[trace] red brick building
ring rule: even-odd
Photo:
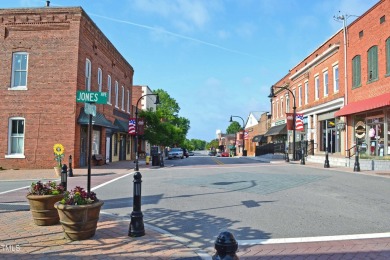
[[[381,157],[390,155],[390,0],[382,0],[357,19],[347,27],[348,41],[347,55],[348,67],[348,90],[345,107],[335,114],[347,121],[348,138],[349,148],[355,144],[359,145],[363,154],[370,156],[377,156]]]
[[[276,83],[274,88],[276,97],[272,98],[272,123],[270,131],[287,122],[286,113],[293,113],[293,97],[295,96],[297,114],[303,114],[304,129],[296,132],[296,141],[305,140],[311,141],[315,144],[310,149],[315,153],[332,153],[344,155],[346,151],[356,144],[361,145],[363,154],[378,156],[385,156],[390,154],[390,33],[390,25],[388,20],[390,16],[390,0],[382,0],[353,22],[339,31],[298,64],[290,70],[288,74]],[[288,142],[292,142],[292,131],[288,132]]]
[[[89,117],[84,110],[85,103],[76,103],[76,94],[78,90],[107,92],[108,104],[96,104],[96,114],[93,118],[92,154],[100,154],[106,162],[129,159],[131,154],[131,138],[127,133],[130,111],[134,70],[88,16],[81,7],[71,8],[47,8],[0,9],[0,29],[1,43],[0,62],[2,66],[0,73],[0,95],[2,99],[0,106],[0,128],[2,133],[0,140],[0,167],[5,168],[46,168],[55,166],[53,145],[60,142],[65,148],[65,164],[69,155],[73,155],[73,167],[87,166],[88,136],[87,126]]]

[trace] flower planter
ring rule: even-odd
[[[88,239],[94,236],[96,230],[100,212],[101,206],[105,203],[101,200],[91,204],[81,205],[63,205],[58,202],[53,206],[57,209],[60,218],[60,222],[63,228],[65,235],[65,237],[71,240],[83,240]]]
[[[36,225],[43,226],[53,225],[58,224],[59,220],[58,210],[54,206],[54,204],[62,199],[64,195],[60,195],[28,195],[27,198],[29,202],[30,206],[30,210],[32,213],[33,218]]]

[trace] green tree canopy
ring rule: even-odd
[[[226,128],[226,133],[229,134],[234,134],[240,131],[242,128],[238,122],[234,121],[228,126],[227,130]]]

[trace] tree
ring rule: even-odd
[[[226,131],[227,134],[234,134],[240,131],[242,128],[238,122],[234,121],[228,126],[228,127]]]
[[[190,122],[187,118],[181,117],[178,115],[180,108],[175,99],[171,98],[167,92],[161,89],[159,89],[153,92],[159,95],[160,101],[161,104],[156,107],[156,111],[149,110],[140,112],[140,117],[145,118],[146,123],[145,128],[144,139],[149,141],[152,145],[171,146],[182,146],[186,140],[186,136],[190,128]]]
[[[207,143],[206,148],[208,150],[210,150],[212,148],[217,149],[219,147],[219,143],[218,139],[215,139],[213,140],[209,143]]]

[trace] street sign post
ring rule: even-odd
[[[100,92],[82,91],[78,90],[76,94],[76,102],[80,102],[85,103],[84,110],[85,113],[89,115],[88,132],[88,165],[87,192],[90,193],[91,191],[91,168],[92,146],[92,117],[97,115],[96,114],[96,105],[94,104],[107,104],[107,92]]]
[[[107,104],[107,92],[96,92],[86,91],[82,91],[78,90],[76,96],[76,102],[92,103],[101,104]]]

